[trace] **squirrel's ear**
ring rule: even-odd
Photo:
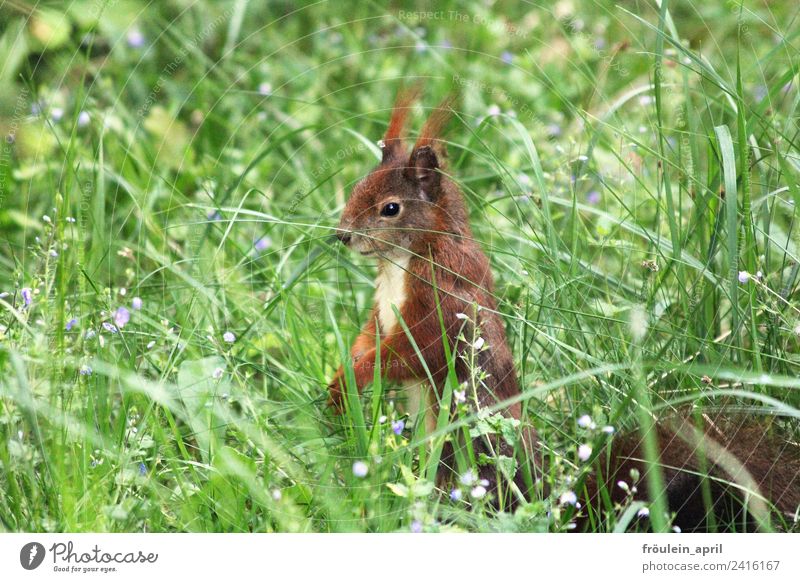
[[[404,88],[400,90],[396,98],[389,125],[383,139],[382,147],[382,163],[386,163],[392,159],[397,159],[402,158],[405,154],[405,150],[403,142],[403,136],[407,118],[413,104],[418,97],[421,91],[421,85],[418,84],[411,87]]]
[[[435,200],[438,195],[441,178],[438,158],[432,147],[427,145],[415,148],[411,155],[408,169],[409,177],[417,184],[422,195],[429,200]]]
[[[436,150],[439,156],[447,158],[446,143],[442,138],[442,135],[452,113],[452,109],[458,97],[457,93],[451,93],[434,109],[424,124],[414,147],[414,152],[424,147],[430,147]]]

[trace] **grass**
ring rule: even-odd
[[[342,10],[339,4],[144,1],[39,3],[17,0],[0,6],[0,130],[8,136],[0,155],[0,531],[565,531],[570,521],[558,499],[592,467],[576,457],[580,443],[600,450],[608,424],[619,432],[645,429],[649,419],[679,409],[714,416],[724,409],[760,419],[792,447],[800,435],[798,261],[798,85],[800,12],[792,3],[730,2],[517,3],[439,2],[435,15],[415,14],[413,5],[372,3]],[[433,486],[439,444],[476,421],[465,408],[455,419],[442,414],[432,436],[408,426],[400,435],[390,388],[378,382],[339,419],[325,408],[325,386],[369,311],[374,266],[329,242],[351,186],[372,168],[398,86],[424,79],[427,93],[413,123],[455,86],[462,94],[449,134],[450,171],[465,192],[474,232],[490,259],[528,414],[551,455],[550,490],[511,513],[498,512],[463,486],[461,502]],[[639,504],[630,502],[591,527],[598,532],[633,527]],[[655,510],[654,528],[669,528],[669,519]],[[581,428],[576,420],[587,413],[598,428]]]

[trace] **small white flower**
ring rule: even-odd
[[[352,469],[354,476],[361,478],[366,477],[369,469],[367,464],[362,461],[357,461],[353,464]]]
[[[156,343],[155,341],[151,341],[146,345],[146,349],[150,350]]]
[[[637,513],[637,517],[642,518],[648,518],[650,514],[650,510],[646,507],[642,507]]]
[[[378,420],[379,424],[384,424],[387,420],[387,416],[383,415],[381,415]]]
[[[738,276],[738,280],[741,284],[745,284],[750,280],[751,276],[747,271],[739,271]]]
[[[481,479],[479,482],[479,484],[485,487],[488,487],[489,485],[489,480],[487,479]]]
[[[465,403],[466,401],[466,390],[462,390],[460,391],[454,390],[453,393],[454,398],[456,403]]]
[[[44,222],[49,224],[52,223],[51,219],[48,215],[44,215],[43,214],[42,219]]]
[[[264,82],[259,85],[258,89],[258,93],[263,96],[268,96],[272,94],[272,86],[269,82]]]
[[[464,320],[468,319],[468,316],[466,314],[462,313],[456,313],[455,317],[460,320]]]
[[[81,111],[78,116],[77,123],[78,127],[83,127],[87,126],[90,122],[90,117],[89,113],[85,111]]]
[[[478,337],[473,346],[475,350],[479,350],[484,346],[485,342],[484,338],[480,337]]]
[[[591,456],[592,452],[592,447],[587,444],[581,444],[578,448],[578,458],[584,462],[588,461]]]
[[[672,527],[674,533],[681,533],[682,530],[681,529],[679,526],[676,525]]]
[[[236,336],[232,332],[228,331],[223,334],[223,340],[227,343],[232,343],[236,341]]]
[[[577,505],[577,496],[573,491],[569,490],[561,494],[559,501],[559,505]]]
[[[501,114],[501,110],[499,106],[495,104],[491,104],[487,110],[487,115],[491,117],[495,117]]]
[[[617,486],[621,489],[628,492],[629,488],[628,484],[624,481],[621,480],[617,482]]]
[[[282,497],[282,492],[278,489],[274,489],[271,494],[274,501],[280,501]]]
[[[615,428],[612,426],[608,425],[606,426],[605,426],[601,429],[603,433],[608,434],[612,434],[615,432]]]
[[[51,109],[51,117],[54,122],[57,122],[61,120],[63,116],[64,112],[62,108],[58,107],[55,107]]]
[[[216,367],[212,374],[212,378],[216,379],[220,379],[222,376],[224,372],[223,368],[219,367]]]
[[[487,493],[487,489],[482,485],[478,485],[471,490],[470,494],[473,499],[480,499],[484,497]]]
[[[577,423],[579,427],[584,428],[589,428],[593,423],[591,417],[587,414],[585,414],[578,418]]]

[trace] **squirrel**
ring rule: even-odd
[[[382,161],[353,188],[336,231],[338,240],[353,251],[378,260],[373,310],[350,350],[355,385],[359,393],[375,378],[376,359],[383,379],[399,386],[407,398],[408,412],[430,431],[452,362],[459,383],[472,383],[474,394],[472,405],[479,410],[491,407],[515,421],[523,421],[519,385],[502,318],[496,306],[490,263],[471,233],[465,200],[458,186],[445,173],[446,149],[441,136],[450,115],[453,97],[447,99],[429,115],[410,153],[405,146],[404,131],[409,113],[419,94],[419,87],[399,91],[381,147]],[[512,480],[502,478],[496,468],[484,463],[478,468],[479,476],[500,506],[514,507],[520,499],[533,495],[535,476],[542,477],[547,465],[534,428],[522,422],[517,447],[491,435],[478,436],[470,443],[475,457],[505,455],[533,467],[532,471],[518,470]],[[676,515],[674,522],[685,531],[701,529],[708,523],[698,473],[697,451],[664,425],[659,427],[659,442],[670,508]],[[737,441],[723,442],[743,464],[771,502],[788,516],[800,506],[800,462],[785,450],[773,451],[762,438],[752,447]],[[636,469],[647,478],[636,435],[612,440],[611,461],[604,474],[590,475],[578,497],[585,509],[608,510],[609,499],[602,499],[600,483],[615,496],[621,495],[615,484]],[[456,474],[456,447],[465,445],[454,437],[444,445],[437,482],[445,483]],[[341,365],[328,385],[329,401],[339,412],[344,408],[345,368]],[[712,481],[711,491],[721,500],[736,496],[736,491]],[[731,503],[714,500],[713,511],[731,512]],[[482,371],[476,381],[475,367]]]

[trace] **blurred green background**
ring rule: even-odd
[[[644,384],[658,414],[686,407],[713,416],[723,407],[764,419],[790,443],[797,442],[799,310],[795,296],[798,271],[798,6],[790,2],[671,1],[661,13],[657,2],[436,2],[310,3],[194,0],[31,2],[13,0],[0,4],[0,322],[0,529],[44,531],[404,531],[412,530],[559,531],[569,527],[559,508],[558,496],[593,469],[576,459],[577,444],[605,442],[599,426],[636,429],[631,385]],[[430,482],[422,435],[390,428],[401,416],[390,399],[365,399],[366,418],[334,418],[324,407],[324,387],[368,311],[374,267],[329,242],[352,184],[372,169],[397,88],[420,79],[426,92],[412,118],[412,138],[429,110],[454,88],[461,94],[448,134],[451,171],[465,192],[475,234],[490,257],[530,416],[555,460],[549,492],[511,514],[495,512],[481,500],[453,501]],[[598,428],[587,432],[574,421],[590,413]],[[351,469],[357,461],[368,462],[366,478]],[[623,527],[612,518],[596,530]]]

